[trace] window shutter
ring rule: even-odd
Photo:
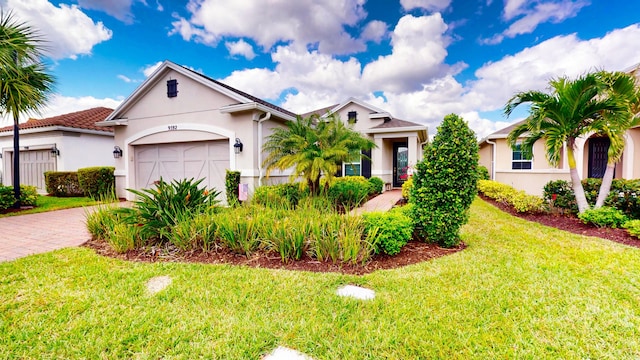
[[[371,178],[371,160],[369,160],[371,156],[371,150],[362,150],[362,155],[369,157],[367,158],[362,157],[361,162],[361,174],[366,178]]]
[[[342,163],[339,163],[338,170],[335,175],[337,177],[342,177],[342,167],[343,169]]]

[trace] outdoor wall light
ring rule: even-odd
[[[243,143],[239,140],[241,139],[237,138],[235,139],[234,150],[235,154],[238,154],[242,152],[243,150]]]
[[[118,146],[114,146],[113,154],[114,158],[121,158],[123,154],[123,150]]]
[[[55,157],[55,156],[59,156],[60,155],[60,151],[59,150],[56,146],[55,144],[51,150],[51,155]]]

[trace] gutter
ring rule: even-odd
[[[486,138],[485,140],[487,143],[492,145],[492,150],[491,169],[491,180],[495,181],[495,177],[496,173],[495,166],[497,147],[497,144]]]
[[[271,112],[266,112],[263,116],[258,118],[258,146],[259,144],[258,151],[258,167],[259,173],[258,186],[262,186],[263,173],[262,162],[263,162],[262,157],[262,147],[263,143],[262,130],[262,123],[270,119],[271,117]]]

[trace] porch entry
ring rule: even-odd
[[[408,146],[406,142],[395,142],[393,145],[393,187],[401,187],[406,180],[408,176]]]
[[[610,144],[609,138],[591,138],[589,141],[588,174],[588,178],[603,178],[605,172],[607,167],[608,151]]]

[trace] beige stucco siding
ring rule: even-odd
[[[496,181],[509,185],[519,190],[523,190],[529,194],[541,196],[543,192],[544,185],[550,181],[555,180],[563,180],[570,181],[570,176],[568,171],[556,170],[558,171],[534,171],[519,172],[513,171],[496,171]]]
[[[487,168],[490,174],[492,173],[492,157],[493,145],[485,142],[480,145],[479,150],[479,165],[481,165]]]
[[[384,119],[370,119],[371,110],[364,107],[358,104],[354,103],[350,103],[341,109],[337,113],[342,121],[346,124],[348,119],[348,113],[351,111],[357,111],[357,120],[353,127],[354,130],[362,133],[371,128],[383,123]]]

